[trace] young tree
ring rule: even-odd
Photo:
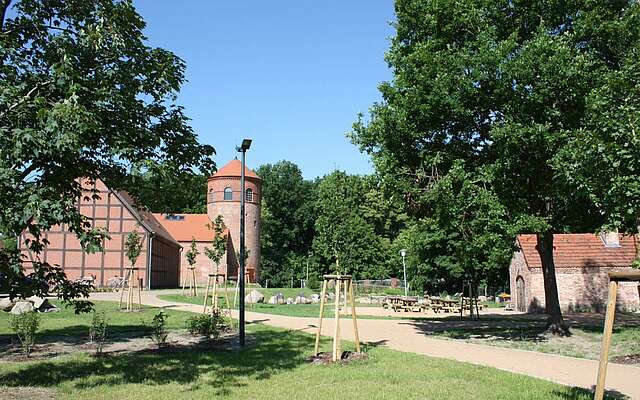
[[[175,171],[202,169],[207,172],[213,168],[213,147],[200,145],[181,107],[174,102],[184,78],[185,63],[169,51],[148,46],[143,31],[145,24],[130,0],[50,0],[1,0],[0,8],[0,237],[11,241],[26,231],[32,239],[25,243],[36,256],[31,273],[25,270],[17,246],[7,246],[0,250],[0,290],[9,292],[10,297],[36,295],[45,296],[52,285],[57,288],[59,297],[65,300],[88,296],[88,287],[69,282],[62,269],[40,261],[38,256],[48,243],[41,233],[60,223],[76,234],[86,250],[100,248],[106,233],[94,229],[76,205],[83,194],[82,180],[104,179],[112,189],[127,189],[134,197],[139,194],[130,173],[134,167],[150,168],[158,164]],[[88,303],[74,302],[79,308]]]
[[[611,86],[610,77],[620,73],[637,55],[639,31],[640,5],[633,1],[594,3],[580,1],[541,7],[538,3],[508,2],[396,0],[396,34],[386,58],[393,71],[394,79],[379,86],[384,100],[372,107],[370,121],[358,120],[350,137],[364,150],[372,154],[376,167],[386,184],[402,194],[414,216],[427,217],[430,211],[424,197],[435,179],[446,173],[457,160],[464,160],[469,172],[486,165],[492,176],[493,190],[515,221],[526,222],[529,231],[537,233],[545,285],[545,299],[549,331],[562,334],[568,333],[559,305],[553,258],[553,232],[595,230],[603,221],[598,208],[579,185],[566,177],[564,169],[571,168],[560,155],[579,140],[587,122],[589,98]],[[620,83],[627,89],[634,80]]]
[[[218,215],[214,222],[208,225],[209,229],[213,230],[214,236],[210,247],[205,247],[204,250],[205,254],[212,262],[215,267],[217,274],[219,265],[222,258],[226,253],[227,249],[227,239],[225,232],[226,227],[223,220],[222,216]]]
[[[186,253],[185,255],[190,268],[194,268],[195,266],[197,257],[200,253],[197,248],[195,238],[192,238],[192,242],[191,243],[190,248]]]
[[[130,263],[132,269],[134,268],[137,260],[140,254],[141,254],[143,237],[136,231],[132,231],[127,235],[124,247],[125,247],[125,254]]]

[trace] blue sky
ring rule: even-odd
[[[252,167],[285,159],[291,160],[300,166],[306,179],[321,176],[337,168],[352,173],[370,173],[373,169],[368,157],[351,144],[345,136],[359,112],[366,112],[373,102],[379,100],[378,83],[392,77],[383,57],[394,30],[389,24],[393,19],[393,0],[242,0],[238,1],[204,0],[135,0],[136,7],[147,23],[146,33],[152,45],[169,49],[187,61],[187,81],[179,97],[179,103],[184,105],[202,142],[213,145],[217,151],[216,162],[221,166],[236,155],[234,148],[244,136],[255,140],[248,156],[248,164]]]

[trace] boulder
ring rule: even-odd
[[[3,298],[1,299],[0,300],[0,310],[4,311],[8,311],[7,312],[11,310],[15,304],[15,300],[12,300],[8,298]]]
[[[264,302],[264,295],[258,291],[254,289],[253,288],[249,294],[245,296],[245,303],[249,303],[253,304],[260,303]]]
[[[33,304],[31,302],[27,301],[19,301],[14,305],[10,312],[11,314],[18,315],[26,312],[30,312],[34,310]]]
[[[56,312],[60,312],[61,310],[60,308],[54,305],[50,305],[49,307],[43,310],[41,310],[41,312],[50,313]]]
[[[313,304],[316,304],[320,302],[320,295],[315,293],[311,295],[310,299]]]
[[[51,306],[50,305],[47,299],[40,297],[36,296],[32,296],[28,298],[25,300],[32,302],[33,304],[34,309],[40,310],[42,311],[47,308]]]
[[[311,302],[312,301],[304,296],[305,295],[299,294],[294,300],[294,304],[310,304]]]
[[[286,299],[286,304],[294,304],[294,299],[290,297]]]

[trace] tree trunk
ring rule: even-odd
[[[545,303],[546,313],[548,318],[547,323],[547,330],[556,335],[566,336],[570,334],[569,330],[563,319],[559,301],[558,291],[556,279],[555,268],[553,257],[553,232],[548,230],[537,234],[537,244],[536,248],[541,259],[545,293]]]

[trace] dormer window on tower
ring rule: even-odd
[[[253,191],[251,188],[247,188],[245,192],[245,201],[249,202],[253,202]]]
[[[225,187],[224,192],[224,199],[225,201],[229,201],[233,200],[233,193],[231,188],[229,187]]]

